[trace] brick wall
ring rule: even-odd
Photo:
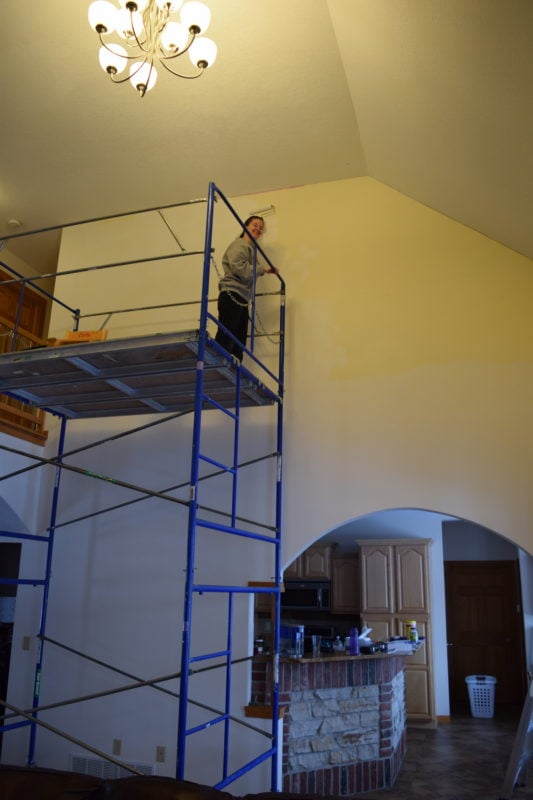
[[[280,704],[285,705],[283,748],[283,791],[290,792],[345,795],[391,787],[396,778],[405,754],[405,713],[403,656],[384,656],[315,662],[280,662]],[[266,660],[253,666],[253,697],[258,702],[270,695],[270,663]]]

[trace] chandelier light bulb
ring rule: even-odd
[[[118,74],[123,72],[128,63],[126,50],[122,46],[115,43],[110,43],[109,45],[101,47],[99,53],[99,63],[104,71],[111,75]]]
[[[188,30],[198,34],[205,33],[210,23],[211,17],[211,13],[208,7],[204,4],[196,0],[192,0],[183,5],[181,9],[180,16],[182,22]]]
[[[164,50],[169,53],[176,53],[185,49],[189,41],[189,33],[187,29],[184,25],[174,22],[168,22],[161,34],[160,39],[161,44]]]
[[[217,47],[214,41],[206,37],[197,37],[194,41],[188,51],[191,62],[196,66],[202,69],[211,67],[216,59],[217,53]]]
[[[118,11],[116,7],[106,0],[97,0],[89,6],[88,12],[89,24],[97,33],[110,33],[115,29],[116,23],[116,19]]]
[[[142,97],[148,91],[152,89],[156,82],[157,78],[157,70],[150,62],[146,61],[139,66],[140,62],[136,62],[130,66],[130,83],[139,93]]]
[[[116,30],[120,37],[129,41],[136,42],[136,37],[141,41],[144,34],[142,14],[138,11],[131,12],[125,8],[116,13]]]

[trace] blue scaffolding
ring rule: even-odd
[[[0,481],[42,466],[51,466],[56,473],[48,529],[43,533],[0,530],[0,536],[43,543],[47,551],[44,577],[17,579],[0,577],[0,583],[42,587],[38,651],[31,708],[21,709],[1,699],[5,709],[0,734],[22,727],[30,727],[27,763],[35,764],[39,727],[48,729],[134,774],[137,770],[48,724],[42,715],[50,706],[40,705],[41,681],[46,679],[45,648],[52,645],[135,681],[126,688],[148,686],[179,698],[177,719],[176,778],[188,779],[188,752],[195,734],[219,724],[223,729],[219,779],[214,786],[221,789],[270,758],[272,791],[277,790],[280,749],[278,741],[278,700],[283,421],[285,312],[285,283],[278,273],[279,319],[276,369],[266,365],[256,353],[256,298],[262,296],[255,292],[250,306],[251,334],[244,364],[224,350],[208,331],[218,327],[218,318],[209,308],[214,300],[209,298],[216,204],[221,204],[243,229],[243,222],[222,192],[211,182],[206,200],[206,204],[205,243],[203,251],[203,270],[198,329],[190,331],[17,350],[19,319],[25,288],[29,286],[70,312],[75,332],[86,315],[39,288],[39,279],[23,277],[5,262],[0,266],[14,277],[5,283],[20,286],[20,299],[13,328],[11,352],[0,354],[0,392],[56,415],[61,420],[56,457],[45,458],[5,445],[0,449],[30,460],[30,465],[1,477]],[[173,675],[147,680],[119,669],[47,636],[48,596],[52,573],[55,536],[63,523],[58,523],[58,508],[61,501],[61,476],[66,469],[133,490],[142,498],[153,497],[188,508],[187,557],[185,573],[180,670]],[[178,485],[157,491],[107,475],[91,473],[64,460],[85,448],[66,451],[67,431],[71,420],[150,413],[165,415],[135,431],[184,415],[194,415],[189,479],[187,501],[172,494]],[[244,659],[234,657],[234,600],[239,594],[249,597],[264,593],[271,595],[273,611],[271,732],[267,749],[238,768],[230,765],[230,744],[233,725],[254,726],[232,715],[232,668],[243,661],[253,662],[251,653]],[[241,459],[241,410],[250,406],[276,406],[276,448],[253,461],[274,461],[275,484],[272,488],[273,523],[240,517],[238,503],[243,470],[251,463]],[[266,567],[270,585],[225,585],[223,573],[219,584],[196,583],[197,535],[200,529],[266,544],[271,552],[270,564]],[[226,598],[226,645],[213,652],[198,652],[192,641],[195,600],[208,593]],[[222,708],[213,708],[190,697],[194,674],[212,669],[223,669],[225,688]],[[223,415],[232,428],[229,457],[223,461],[213,458],[202,446],[206,412],[212,424],[213,415]],[[203,482],[222,474],[230,477],[230,511],[213,509],[202,504]],[[64,274],[121,267],[139,260],[68,270]],[[209,718],[198,725],[190,722],[191,705],[209,712]],[[172,677],[179,678],[179,694],[163,689],[158,684]],[[79,702],[123,691],[124,687],[67,701]],[[272,263],[256,242],[254,268],[258,257],[272,268]],[[72,223],[80,225],[124,214]],[[171,257],[191,255],[182,249]],[[159,208],[138,211],[131,214],[163,210]],[[142,259],[151,262],[169,255]],[[102,316],[125,311],[102,311]],[[104,438],[90,447],[110,441]]]

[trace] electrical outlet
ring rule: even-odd
[[[28,651],[31,649],[31,637],[29,636],[23,636],[22,639],[22,649]]]
[[[164,763],[165,761],[166,752],[166,748],[163,746],[156,746],[156,759],[155,759],[157,763]]]
[[[112,748],[112,754],[115,755],[121,755],[122,745],[122,741],[119,739],[113,739]]]

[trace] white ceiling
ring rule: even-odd
[[[31,230],[109,214],[178,202],[206,195],[208,182],[214,180],[228,196],[367,174],[531,258],[533,254],[533,0],[267,0],[207,0],[213,16],[209,35],[218,43],[219,55],[215,65],[198,81],[184,81],[162,73],[154,90],[141,100],[129,85],[113,86],[97,64],[97,40],[87,23],[88,0],[48,0],[30,5],[4,1],[0,5],[1,59],[0,236],[10,233],[6,221],[15,217]],[[39,242],[39,269],[52,269],[54,236]],[[27,240],[13,240],[21,255],[31,252]]]

